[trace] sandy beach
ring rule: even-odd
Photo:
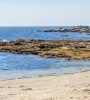
[[[16,79],[12,80],[8,80],[0,81],[0,100],[90,100],[90,71],[88,71],[84,72],[71,74],[67,74],[60,76],[47,76],[35,78]]]

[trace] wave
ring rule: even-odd
[[[4,42],[8,42],[9,41],[5,39],[1,40]]]

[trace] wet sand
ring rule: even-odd
[[[18,79],[10,80],[0,81],[0,100],[90,100],[90,71],[87,71],[78,73],[71,74],[67,74],[60,76],[46,76],[35,78],[30,78]]]

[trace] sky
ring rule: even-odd
[[[90,25],[90,0],[0,0],[0,26],[63,26],[80,25]]]

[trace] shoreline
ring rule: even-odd
[[[5,81],[14,80],[19,79],[17,80],[22,79],[30,79],[35,78],[48,77],[53,77],[51,76],[59,77],[69,75],[71,75],[79,73],[89,72],[90,70],[85,70],[81,71],[71,72],[69,72],[62,74],[57,74],[55,73],[43,75],[34,76],[28,77],[15,78],[8,79],[4,79],[0,80],[1,81]]]
[[[16,79],[12,80],[0,81],[0,100],[90,100],[90,71],[84,71],[82,72],[70,74],[66,74],[59,76],[46,76],[34,78],[30,78]]]

